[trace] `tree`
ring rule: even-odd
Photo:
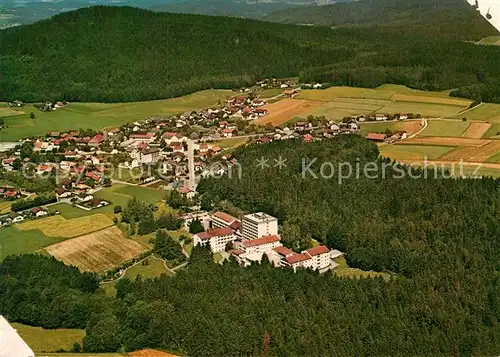
[[[118,205],[114,207],[114,213],[117,214],[121,213],[122,211],[122,207],[119,205]]]
[[[31,120],[35,119],[35,114],[32,112],[30,112],[29,117],[30,115],[30,119],[33,119]]]
[[[162,230],[158,230],[156,236],[153,249],[155,253],[159,255],[163,258],[169,261],[181,261],[184,259],[184,255],[182,252],[182,248],[178,242],[173,238],[169,234]]]
[[[193,234],[196,234],[204,231],[204,229],[203,224],[197,219],[193,219],[189,224],[189,232]]]
[[[179,209],[190,205],[189,201],[186,197],[176,190],[173,190],[168,193],[167,194],[165,200],[168,205],[175,209]]]
[[[4,119],[2,118],[0,118],[0,127],[4,126]]]

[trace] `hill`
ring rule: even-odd
[[[95,6],[61,14],[34,24],[0,30],[0,101],[20,99],[27,102],[53,100],[116,102],[169,98],[208,88],[232,88],[250,84],[258,78],[299,76],[306,81],[333,82],[337,85],[376,87],[385,83],[393,83],[421,89],[436,90],[465,87],[460,94],[491,102],[500,101],[500,61],[500,48],[493,46],[477,46],[473,44],[428,40],[364,29],[332,29],[324,27],[306,27],[224,17],[160,13],[135,8]]]
[[[416,34],[429,38],[439,38],[457,40],[478,40],[484,37],[498,34],[497,30],[471,6],[464,0],[359,0],[361,1],[322,6],[311,6],[282,10],[269,15],[266,20],[283,23],[310,24],[323,26],[360,27],[376,27],[389,33]]]

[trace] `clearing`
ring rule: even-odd
[[[339,277],[344,278],[358,278],[356,279],[365,278],[370,278],[381,277],[387,280],[390,278],[390,274],[372,271],[364,271],[357,268],[353,268],[349,267],[344,256],[334,259],[334,261],[339,265],[332,270],[333,274]]]
[[[77,267],[82,271],[103,272],[133,258],[146,251],[146,248],[141,244],[131,239],[126,238],[120,229],[115,226],[109,228],[58,243],[45,248],[48,253],[68,265],[72,265]]]
[[[61,239],[48,237],[38,230],[28,231],[23,231],[19,230],[14,226],[0,228],[0,261],[1,261],[10,255],[33,253],[47,246],[61,241]]]
[[[44,329],[40,327],[34,327],[17,323],[11,323],[12,327],[16,329],[20,336],[21,336],[34,352],[53,352],[61,350],[71,350],[74,343],[78,342],[82,345],[83,338],[85,335],[85,330],[81,329]]]
[[[476,44],[485,45],[495,45],[500,46],[500,36],[491,36],[484,38],[476,43]]]
[[[385,145],[380,147],[379,146],[380,155],[384,157],[388,157],[395,160],[405,159],[412,160],[423,160],[424,158],[431,159],[436,159],[454,149],[451,147],[442,146],[420,145]]]
[[[278,126],[281,124],[286,122],[295,116],[300,115],[306,116],[314,112],[315,108],[321,103],[317,101],[303,100],[287,98],[263,107],[267,109],[269,114],[263,117],[257,119],[252,122],[253,124],[262,125],[271,124],[274,126]]]
[[[164,261],[162,259],[155,257],[149,257],[143,261],[146,265],[142,263],[137,264],[126,271],[124,277],[134,281],[138,275],[144,278],[151,278],[160,276],[164,274],[167,275],[173,275],[170,271],[166,269]]]
[[[103,214],[92,214],[94,215],[85,216],[67,220],[63,217],[59,215],[26,222],[16,225],[16,228],[22,231],[27,231],[40,230],[45,236],[64,238],[71,238],[99,230],[113,225],[113,221],[107,216]]]
[[[448,120],[428,120],[428,126],[423,132],[418,135],[422,137],[429,136],[435,137],[437,136],[450,137],[459,137],[469,128],[469,123],[461,121],[455,120]]]
[[[421,128],[421,120],[416,120],[395,121],[377,122],[362,122],[360,128],[360,135],[365,136],[370,132],[383,133],[387,130],[393,132],[402,131],[406,131],[408,135],[416,134]]]
[[[471,138],[482,138],[492,125],[493,124],[482,122],[472,122],[466,130],[462,135],[462,137]]]
[[[230,90],[205,90],[181,97],[168,99],[143,102],[113,103],[71,103],[65,107],[52,112],[42,112],[31,105],[26,105],[17,111],[16,115],[6,111],[7,115],[2,114],[6,104],[0,103],[3,108],[0,112],[0,117],[4,116],[5,125],[10,128],[0,131],[0,141],[16,141],[28,136],[43,136],[50,131],[64,131],[82,128],[87,129],[98,129],[117,126],[154,116],[165,116],[179,114],[189,110],[200,110],[216,104],[221,100],[236,95]],[[32,120],[29,116],[30,112],[34,113],[36,118]]]

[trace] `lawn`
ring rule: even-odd
[[[113,169],[112,175],[112,179],[127,182],[136,184],[139,183],[141,176],[143,172],[141,168],[128,169],[120,167]]]
[[[1,141],[16,141],[28,136],[42,136],[51,131],[64,131],[81,128],[90,129],[100,129],[106,127],[112,127],[154,116],[179,114],[188,110],[199,110],[214,105],[219,101],[234,95],[233,91],[223,90],[207,90],[176,98],[144,102],[112,103],[71,103],[67,106],[52,112],[41,112],[30,104],[18,109],[18,115],[14,115],[10,112],[0,110],[0,116],[4,116],[5,125],[10,127],[2,131],[0,137]],[[32,112],[37,116],[33,120],[28,116]]]
[[[93,215],[99,213],[99,209],[97,210],[93,210],[89,211],[78,208],[66,203],[59,203],[48,207],[49,212],[52,213],[59,211],[60,215],[64,218],[69,220],[70,219]]]
[[[44,235],[52,237],[69,238],[77,237],[86,234],[106,228],[113,225],[113,221],[107,216],[103,214],[95,214],[71,219],[66,219],[60,215],[29,221],[16,225],[16,228],[22,231],[41,231]]]
[[[380,155],[384,157],[388,157],[395,160],[423,160],[425,157],[429,160],[437,159],[441,156],[454,149],[453,147],[436,146],[426,145],[385,145],[380,147],[379,146]]]
[[[140,263],[128,269],[125,273],[124,277],[134,281],[138,275],[144,278],[152,278],[160,276],[164,274],[167,275],[173,275],[170,271],[165,268],[164,262],[162,259],[155,257],[151,257],[144,260],[144,262],[147,262],[147,265],[143,265]]]
[[[455,117],[459,119],[466,117],[469,121],[472,120],[488,121],[492,123],[496,122],[500,122],[500,104],[486,103],[481,103],[481,104],[473,108],[462,113],[456,115]]]
[[[14,225],[9,227],[4,227],[0,228],[0,261],[2,261],[6,256],[29,253],[35,252],[45,247],[61,241],[61,239],[48,237],[38,230],[28,231],[24,231],[18,230]]]
[[[248,142],[249,138],[245,137],[241,138],[242,137],[236,137],[234,138],[229,138],[218,141],[217,141],[213,144],[216,145],[222,148],[223,149],[232,149],[242,145]]]
[[[418,136],[435,136],[456,137],[460,137],[465,131],[468,127],[470,123],[456,120],[428,120],[428,127]]]
[[[284,90],[285,89],[278,88],[275,88],[271,89],[267,89],[260,91],[256,91],[255,94],[256,94],[261,98],[270,98],[283,94]]]
[[[484,38],[476,43],[478,44],[485,45],[496,45],[500,46],[500,36],[491,36]]]
[[[348,267],[345,257],[342,256],[333,260],[339,265],[333,269],[333,274],[339,277],[352,278],[365,278],[382,277],[386,280],[390,279],[390,274],[372,271],[364,271],[360,269]]]
[[[20,336],[21,336],[34,352],[53,352],[61,350],[71,350],[76,341],[82,345],[82,341],[86,331],[82,329],[57,329],[49,330],[38,327],[34,327],[12,322],[12,327],[16,329]]]

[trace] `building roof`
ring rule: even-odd
[[[20,336],[17,332],[8,322],[4,317],[0,315],[0,335],[1,357],[33,357],[35,356],[32,350]]]
[[[274,217],[262,212],[257,212],[259,213],[255,213],[249,214],[244,216],[244,219],[246,219],[250,220],[254,222],[259,222],[257,223],[265,222],[274,221],[278,219]]]
[[[279,237],[275,235],[271,235],[267,236],[264,236],[260,238],[249,240],[244,240],[243,243],[246,247],[252,247],[261,245],[280,241]]]
[[[236,218],[231,215],[224,212],[218,211],[214,213],[213,212],[213,216],[218,218],[224,221],[229,224],[230,224],[236,220],[238,219]]]
[[[281,255],[286,257],[287,256],[294,254],[294,252],[290,249],[283,246],[281,246],[273,249],[275,252]]]
[[[299,263],[310,259],[312,258],[308,255],[304,253],[300,254],[294,254],[285,258],[286,261],[290,264],[294,264]]]
[[[373,133],[369,133],[366,138],[370,140],[382,141],[385,140],[386,136],[386,134]]]
[[[305,251],[305,252],[311,256],[313,256],[328,253],[330,252],[329,248],[324,245],[320,245],[309,249]]]
[[[231,235],[234,233],[230,227],[226,227],[224,228],[219,228],[213,229],[203,232],[196,234],[200,239],[205,240],[211,239],[213,237]]]

